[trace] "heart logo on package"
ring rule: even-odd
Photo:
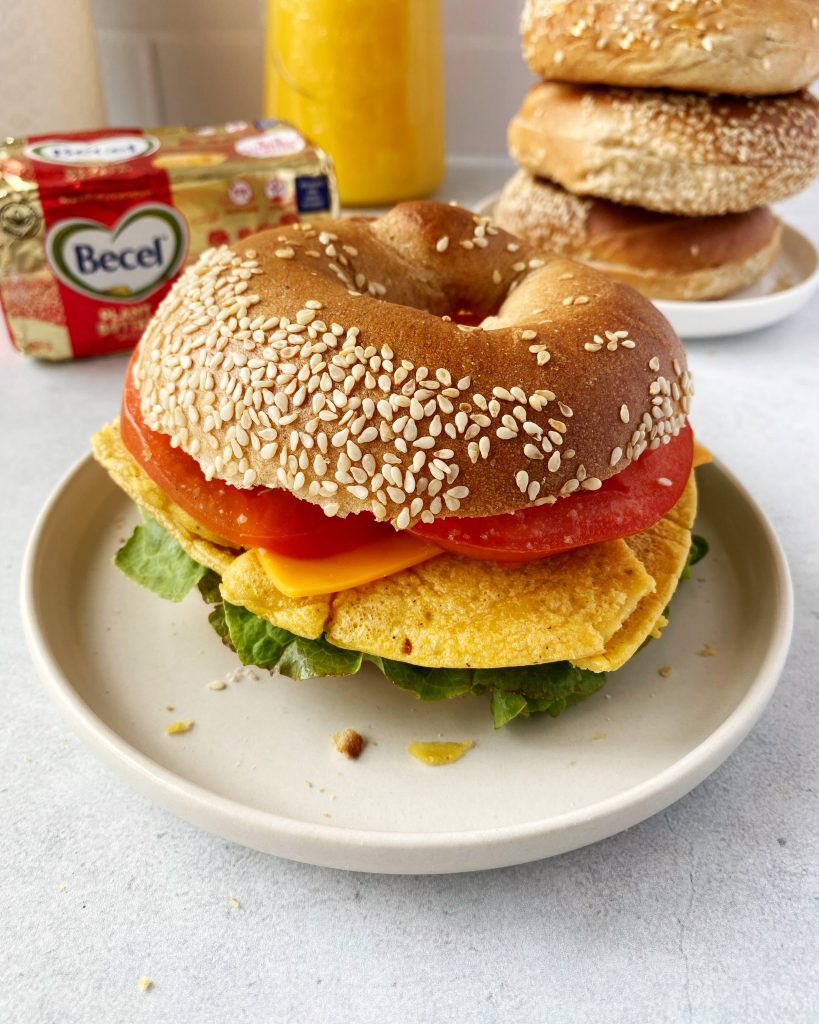
[[[72,218],[60,221],[49,230],[46,240],[46,257],[55,275],[67,286],[80,294],[110,302],[129,303],[140,301],[154,293],[177,273],[186,255],[188,236],[186,223],[176,209],[161,203],[145,203],[130,209],[111,229],[89,218]]]

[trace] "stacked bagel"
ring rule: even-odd
[[[580,259],[638,288],[648,297],[685,300],[721,298],[752,283],[774,262],[781,243],[782,225],[768,205],[803,190],[819,172],[819,103],[805,88],[819,73],[819,4],[810,0],[785,0],[761,13],[754,0],[527,0],[521,22],[526,63],[543,79],[531,89],[509,127],[509,148],[520,169],[504,188],[495,211],[498,224],[545,250]]]

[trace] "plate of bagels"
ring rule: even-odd
[[[819,284],[819,259],[813,242],[778,217],[771,205],[804,190],[819,172],[819,102],[806,88],[819,71],[817,13],[808,5],[790,5],[772,27],[759,19],[758,5],[734,2],[730,12],[698,10],[696,20],[669,3],[553,3],[529,0],[523,14],[523,49],[529,67],[543,79],[531,88],[508,126],[509,152],[519,168],[502,190],[479,205],[503,226],[541,249],[587,262],[631,285],[655,302],[684,337],[718,336],[759,329],[792,314],[807,302]]]

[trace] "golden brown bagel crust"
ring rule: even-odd
[[[759,207],[745,213],[689,218],[653,212],[591,197],[579,197],[544,179],[535,178],[522,169],[506,183],[494,211],[497,224],[547,252],[579,259],[633,286],[650,298],[697,300],[720,298],[752,283],[773,263],[780,248],[782,226],[769,207]]]
[[[527,63],[541,78],[612,85],[661,87],[702,92],[767,95],[797,91],[809,85],[819,74],[819,7],[814,0],[791,0],[762,6],[755,0],[542,0],[527,0],[522,17],[523,50]]]
[[[807,187],[819,169],[819,102],[808,93],[762,99],[675,93],[662,90],[619,89],[545,82],[532,87],[509,127],[509,148],[517,163],[534,175],[549,178],[575,194],[595,196],[663,212],[700,216],[746,211],[784,198]]]
[[[430,202],[403,203],[378,220],[355,218],[294,225],[262,233],[233,246],[209,250],[175,285],[142,338],[135,368],[145,422],[198,460],[205,474],[242,486],[282,487],[338,516],[367,510],[401,528],[439,516],[495,514],[553,500],[578,488],[592,489],[683,426],[692,390],[682,347],[671,326],[644,297],[587,267],[557,258],[549,259],[466,210]],[[488,320],[473,329],[442,318],[460,311]]]

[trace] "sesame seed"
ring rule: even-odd
[[[400,512],[396,520],[396,525],[399,530],[404,530],[409,527],[411,519],[410,510],[405,507]]]
[[[664,477],[659,477],[661,478],[657,478],[657,483],[665,487],[673,486],[672,480],[668,478]]]
[[[441,236],[436,243],[436,250],[441,253],[445,251],[448,247],[449,243],[449,236]]]
[[[293,259],[295,256],[295,250],[290,247],[286,247],[275,250],[275,257],[282,259]]]
[[[630,414],[628,406],[625,403],[620,406],[620,417],[621,421],[625,424],[629,423],[630,419]]]

